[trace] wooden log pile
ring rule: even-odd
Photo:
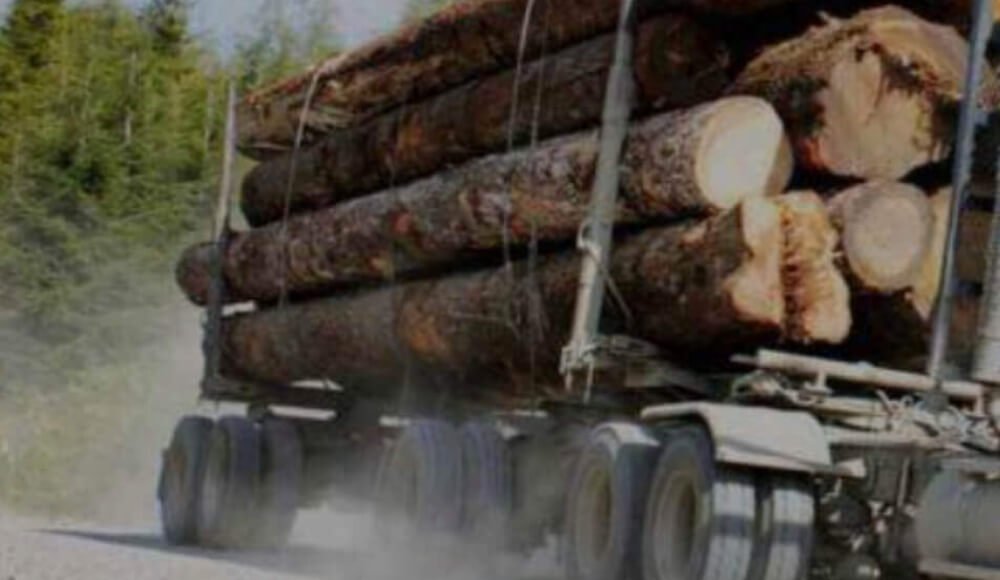
[[[390,396],[401,384],[415,381],[507,401],[560,395],[559,358],[570,331],[581,268],[574,242],[585,221],[597,164],[604,93],[614,55],[618,0],[541,0],[526,20],[527,0],[469,0],[247,98],[239,109],[240,147],[261,162],[244,181],[242,208],[253,229],[234,233],[220,256],[227,303],[251,302],[257,306],[223,321],[223,369],[232,379],[278,385],[319,378],[371,396]],[[864,353],[888,327],[900,348],[878,350],[893,361],[908,357],[925,342],[930,308],[937,293],[947,199],[936,167],[949,161],[967,64],[967,42],[939,0],[876,7],[859,0],[851,13],[833,18],[794,0],[679,0],[643,5],[635,31],[633,113],[622,157],[616,240],[607,275],[611,289],[602,322],[607,333],[639,337],[690,366],[713,366],[735,353],[772,345]],[[177,266],[178,283],[193,302],[204,306],[210,293],[214,244],[189,248]],[[806,25],[769,27],[767,10],[786,3],[813,17]],[[998,101],[995,78],[989,73],[977,99],[990,106]],[[962,272],[982,269],[979,247],[961,258]],[[730,32],[741,28],[766,30],[737,39]]]

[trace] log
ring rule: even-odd
[[[957,276],[960,281],[974,283],[982,283],[986,278],[991,248],[991,234],[994,217],[992,213],[986,211],[974,209],[966,209],[962,215],[959,245],[961,249],[957,256],[956,269]]]
[[[852,322],[849,306],[850,294],[847,284],[836,265],[835,254],[839,241],[839,237],[822,200],[814,192],[798,192],[788,194],[777,199],[782,211],[784,233],[783,284],[787,306],[789,310],[786,334],[793,341],[805,344],[816,342],[838,344],[848,338]]]
[[[527,65],[519,76],[515,70],[475,81],[428,100],[375,117],[366,123],[330,134],[314,146],[293,154],[287,154],[257,166],[244,181],[242,210],[255,227],[282,218],[287,205],[292,213],[313,210],[439,171],[444,167],[527,142],[595,126],[600,119],[607,77],[614,46],[614,36],[607,35]],[[696,105],[719,96],[727,83],[726,52],[721,44],[688,16],[666,16],[645,23],[639,30],[636,52],[637,107],[641,112]],[[515,101],[520,105],[512,116]]]
[[[934,235],[935,218],[931,203],[924,192],[913,186],[896,182],[875,181],[862,184],[848,189],[835,196],[828,204],[834,224],[840,233],[842,267],[857,292],[888,294],[913,288],[924,268]]]
[[[758,95],[772,102],[786,121],[800,163],[805,169],[854,178],[898,180],[918,166],[943,160],[949,155],[954,139],[955,104],[963,90],[968,48],[966,41],[951,27],[932,24],[895,5],[862,12],[846,20],[833,19],[801,36],[768,49],[754,60],[730,88],[730,93]],[[989,90],[984,91],[983,98],[991,107],[995,100],[995,79],[988,75]]]
[[[407,371],[421,368],[472,395],[477,386],[502,393],[509,399],[562,391],[557,374],[559,356],[569,331],[579,277],[579,257],[563,255],[542,259],[534,268],[528,261],[497,269],[318,300],[226,319],[223,330],[224,369],[227,377],[280,384],[309,379],[327,379],[369,395],[389,395],[414,376]],[[711,356],[778,340],[790,328],[812,328],[790,317],[815,317],[806,301],[789,310],[784,296],[797,294],[787,283],[819,286],[808,274],[825,268],[805,269],[800,277],[783,276],[787,264],[799,260],[795,246],[786,247],[786,228],[798,228],[798,212],[785,212],[777,198],[750,199],[735,210],[701,222],[647,230],[617,245],[609,271],[622,300],[605,309],[607,327],[650,341],[676,353],[698,353],[688,360],[709,361]],[[843,316],[849,315],[847,303],[834,305]],[[797,334],[796,339],[806,341],[820,338]]]
[[[354,51],[331,58],[300,75],[249,95],[239,106],[240,148],[248,155],[260,159],[291,148],[308,102],[308,114],[304,116],[305,142],[310,143],[326,133],[360,123],[393,108],[438,94],[473,79],[516,66],[522,39],[521,33],[529,0],[491,0],[456,4],[425,20],[374,41]],[[621,4],[618,0],[537,0],[523,48],[528,61],[615,29]],[[748,12],[783,0],[676,0],[670,3],[644,3],[644,12],[661,11],[666,5],[688,6],[730,14]]]
[[[905,368],[922,370],[929,350],[933,310],[942,283],[941,268],[946,241],[948,215],[951,197],[950,189],[943,189],[930,198],[933,220],[932,240],[914,284],[909,289],[890,293],[855,293],[852,307],[857,317],[850,349],[869,359],[879,360]],[[951,330],[951,361],[961,364],[970,360],[975,340],[979,301],[975,296],[966,292],[960,292],[956,298]],[[971,248],[964,239],[960,244],[959,263],[961,269],[965,253]]]
[[[406,186],[292,218],[285,227],[279,223],[233,236],[222,261],[230,301],[274,301],[283,295],[316,295],[347,284],[409,278],[459,263],[471,253],[538,242],[573,240],[586,217],[599,146],[596,131],[550,141],[533,150],[489,157]],[[617,221],[623,224],[709,215],[729,210],[746,198],[780,194],[791,179],[792,155],[779,118],[770,105],[756,98],[737,97],[654,117],[633,125],[627,140],[622,164],[624,176]],[[211,243],[187,251],[176,269],[179,285],[195,303],[205,304],[209,292]]]

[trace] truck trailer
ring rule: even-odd
[[[1000,219],[993,226],[974,361],[959,373],[947,358],[956,291],[955,266],[975,147],[975,134],[986,118],[977,99],[994,21],[992,1],[978,0],[974,6],[968,71],[957,132],[950,219],[926,372],[901,370],[807,353],[765,349],[738,355],[715,368],[674,356],[638,338],[601,332],[601,315],[615,290],[607,278],[621,155],[627,124],[634,21],[631,3],[624,1],[604,107],[596,181],[579,244],[583,262],[572,332],[559,369],[565,384],[512,404],[498,405],[474,389],[429,391],[402,384],[382,385],[380,397],[367,397],[321,377],[292,384],[255,383],[230,376],[221,361],[220,328],[228,316],[221,260],[228,239],[229,178],[224,179],[217,218],[214,269],[205,327],[203,400],[242,404],[247,413],[217,419],[192,415],[181,419],[164,453],[159,491],[163,530],[168,543],[226,549],[281,547],[288,539],[298,510],[340,495],[372,502],[380,543],[431,549],[430,537],[452,538],[482,549],[475,554],[528,554],[558,536],[567,579],[577,580],[759,580],[917,578],[1000,579],[1000,261]],[[236,133],[231,106],[228,135]]]

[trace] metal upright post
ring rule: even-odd
[[[574,373],[595,367],[599,338],[599,325],[606,293],[620,178],[620,163],[632,110],[634,95],[633,61],[635,14],[633,0],[625,0],[622,5],[613,65],[609,76],[603,114],[598,162],[588,217],[582,228],[579,245],[584,257],[570,344],[563,350],[562,370],[570,388]]]
[[[233,171],[236,153],[236,112],[237,100],[235,84],[230,83],[228,94],[227,114],[225,134],[222,172],[213,225],[213,235],[214,245],[211,257],[211,271],[212,279],[208,297],[207,318],[204,328],[203,349],[205,364],[202,386],[203,392],[210,390],[219,377],[221,368],[221,327],[226,290],[223,272],[223,259],[225,250],[229,240],[231,215],[231,204],[233,181]]]
[[[979,89],[981,85],[986,61],[986,52],[993,22],[993,0],[976,0],[973,10],[973,26],[963,102],[961,110],[953,171],[953,189],[945,249],[942,266],[941,290],[935,304],[931,345],[927,369],[927,374],[939,382],[944,379],[945,362],[948,354],[953,307],[957,286],[955,267],[961,217],[968,191],[975,146],[975,132],[982,115],[978,103]]]

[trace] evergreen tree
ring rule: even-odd
[[[64,14],[64,0],[14,0],[3,34],[6,55],[5,58],[15,60],[24,72],[34,70],[47,65],[51,57],[50,48]]]
[[[187,0],[152,0],[143,11],[143,19],[150,32],[154,48],[159,51],[174,55],[180,52],[188,40],[188,22],[189,4]]]
[[[441,9],[456,2],[458,0],[411,0],[405,9],[404,20],[409,21],[421,20]]]
[[[187,33],[163,35],[164,26],[150,26],[149,15],[166,6],[163,2],[140,17],[114,0],[64,9],[66,24],[50,35],[48,52],[38,51],[32,75],[0,90],[0,105],[13,112],[0,127],[0,214],[12,217],[0,225],[0,301],[17,312],[19,327],[29,329],[46,345],[76,344],[94,332],[101,332],[103,316],[147,302],[141,283],[152,272],[169,271],[182,238],[205,224],[205,208],[215,169],[215,141],[221,121],[222,81],[205,66],[209,56],[184,40]],[[22,20],[11,20],[4,31],[5,46],[25,42]]]
[[[237,49],[236,67],[240,72],[241,89],[248,90],[298,72],[322,58],[336,53],[341,44],[336,30],[336,6],[333,0],[295,0],[291,2],[280,0],[264,0],[254,19],[258,24],[257,29],[240,38]]]

